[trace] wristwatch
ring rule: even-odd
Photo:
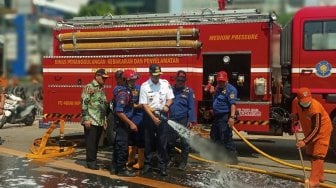
[[[234,119],[236,118],[233,116],[228,117]]]

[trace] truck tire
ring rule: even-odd
[[[3,127],[5,124],[7,120],[7,117],[4,115],[2,115],[0,119],[0,129],[3,128]]]

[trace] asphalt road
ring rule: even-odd
[[[5,125],[3,129],[0,129],[0,136],[4,141],[0,147],[0,156],[12,156],[23,157],[26,153],[30,153],[29,147],[33,144],[34,139],[42,137],[46,129],[38,128],[37,123],[29,127],[18,125]],[[281,137],[253,135],[247,135],[243,133],[254,145],[266,153],[281,160],[298,165],[301,165],[298,151],[295,146],[295,136],[286,135]],[[163,179],[154,175],[153,177],[135,178],[136,179],[121,178],[114,175],[111,176],[107,170],[104,171],[94,172],[83,167],[84,166],[83,162],[85,151],[81,148],[77,148],[75,154],[69,157],[62,157],[61,160],[56,159],[47,162],[55,166],[59,166],[62,168],[68,168],[82,172],[89,173],[93,173],[100,176],[108,177],[131,183],[136,183],[141,182],[141,185],[165,187],[177,187],[179,186],[174,184],[175,179],[173,177],[169,179]],[[280,164],[270,160],[255,151],[247,145],[235,135],[239,159],[239,165],[256,168],[272,172],[279,172],[302,178],[303,176],[303,171],[291,168]],[[84,133],[81,126],[77,124],[66,124],[65,131],[65,135],[80,135]],[[325,169],[330,169],[336,171],[336,157],[329,151],[325,164]],[[326,183],[336,187],[336,174],[325,174]],[[206,167],[200,165],[193,160],[190,161],[193,161],[188,173],[192,173],[200,167],[205,169]],[[106,157],[103,150],[99,155],[102,161],[105,161],[103,165],[107,168],[109,161],[109,156]],[[304,155],[304,165],[310,167],[309,158]],[[51,136],[58,136],[60,130],[56,129]],[[181,174],[171,171],[177,176],[181,176]],[[307,176],[309,176],[309,171],[307,171]],[[176,183],[181,185],[181,181]]]

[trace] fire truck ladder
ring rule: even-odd
[[[229,22],[247,20],[261,20],[270,19],[270,14],[261,13],[256,9],[229,10],[221,11],[216,11],[209,9],[203,9],[202,11],[198,11],[179,14],[154,14],[132,15],[116,15],[108,14],[104,16],[79,17],[75,17],[67,21],[62,21],[57,23],[57,27],[80,27],[116,25],[124,25],[135,24],[139,25],[146,24],[160,24],[167,23],[171,24],[176,23],[176,24],[198,22]]]
[[[58,23],[59,29],[73,27],[78,28],[78,31],[62,32],[56,37],[59,41],[59,47],[61,51],[81,51],[104,50],[119,50],[152,49],[188,49],[197,50],[202,47],[202,42],[198,40],[199,31],[196,27],[190,28],[183,28],[183,25],[188,25],[188,27],[199,24],[253,22],[270,21],[270,14],[262,14],[256,9],[214,11],[210,9],[204,9],[203,11],[183,14],[179,15],[175,14],[155,14],[133,15],[120,15],[114,16],[110,14],[104,16],[82,17],[76,17],[68,21]],[[144,26],[176,26],[176,28],[154,29],[135,29],[133,28]],[[117,30],[106,29],[99,31],[87,31],[85,29],[94,27],[104,28],[117,28]],[[124,39],[132,39],[132,41],[124,41]]]

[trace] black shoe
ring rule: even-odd
[[[149,165],[145,165],[142,170],[142,174],[145,174],[150,172],[151,171],[151,167]]]
[[[172,159],[168,161],[167,166],[169,168],[171,168],[175,166],[175,164],[174,159],[173,161]]]
[[[87,168],[94,170],[99,170],[99,166],[95,164],[89,163],[87,163]]]
[[[115,170],[115,174],[118,176],[130,177],[134,177],[135,175],[135,173],[125,168],[121,169],[117,169]]]
[[[168,175],[166,169],[164,168],[160,170],[160,175],[163,176],[167,176]]]
[[[186,162],[181,162],[178,167],[179,170],[184,171],[186,170],[187,164]]]

